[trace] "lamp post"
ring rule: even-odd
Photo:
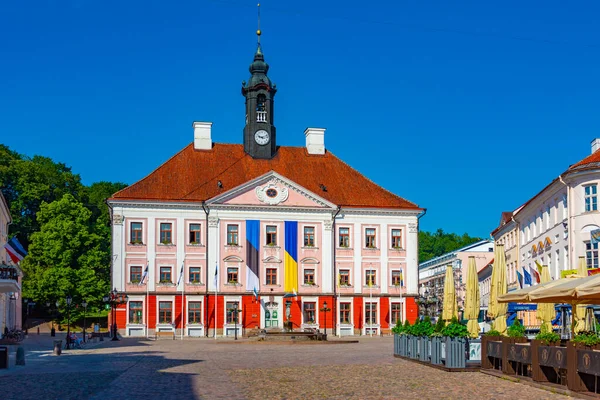
[[[427,288],[424,293],[419,298],[419,303],[422,307],[422,312],[420,313],[424,316],[431,316],[429,311],[429,307],[432,305],[437,304],[437,298],[435,294],[430,294],[429,290]]]
[[[25,304],[26,311],[25,324],[24,322],[25,328],[25,333],[27,336],[28,330],[28,325],[29,307],[29,299],[25,298],[23,300],[24,306]]]
[[[324,325],[325,335],[327,335],[327,328],[326,324],[327,320],[327,316],[326,316],[328,311],[331,311],[330,307],[329,309],[326,301],[324,301],[323,306],[320,310],[320,311],[324,312]]]
[[[236,302],[233,306],[234,318],[234,334],[235,340],[238,340],[237,333],[237,322],[238,310],[238,306]]]
[[[87,307],[87,303],[85,300],[82,303],[83,308],[84,306],[84,313],[83,332],[83,342],[86,343],[86,330],[85,332],[86,326],[86,315]]]
[[[111,304],[112,322],[110,329],[112,333],[112,341],[119,341],[117,332],[116,313],[116,309],[118,304],[122,304],[128,302],[128,295],[121,293],[120,295],[115,287],[108,295],[103,297],[104,302]]]
[[[72,301],[72,297],[69,295],[67,295],[66,299],[68,318],[68,323],[67,336],[66,343],[67,349],[70,349],[71,340],[70,335],[70,308]]]

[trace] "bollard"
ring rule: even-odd
[[[37,335],[40,335],[40,329],[38,325],[37,330]]]
[[[56,333],[54,326],[51,329],[50,335],[51,337],[55,337]]]
[[[24,366],[25,364],[25,352],[23,347],[19,346],[17,349],[16,356],[16,365],[20,365]]]
[[[100,333],[100,341],[104,341],[104,337],[103,333]]]
[[[54,340],[53,343],[54,345],[53,354],[57,356],[61,354],[62,350],[62,340]]]

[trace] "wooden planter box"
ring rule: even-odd
[[[578,345],[570,342],[567,345],[567,385],[570,390],[579,391],[597,392],[598,388],[598,378],[600,375],[600,346],[591,347]]]
[[[516,338],[502,337],[502,372],[508,375],[513,375],[517,374],[517,370],[523,371],[523,365],[530,364],[531,362],[531,350],[528,344],[524,352],[523,344],[528,343],[527,338]],[[528,359],[528,363],[523,362]]]
[[[442,337],[433,337],[432,336],[430,345],[431,351],[431,362],[432,364],[441,365],[442,363]]]
[[[419,355],[419,337],[408,335],[408,348],[409,350],[408,357],[414,359],[418,359]]]
[[[501,369],[502,363],[502,345],[501,336],[487,336],[483,335],[482,338],[482,361],[481,359],[482,368],[487,369]]]
[[[531,361],[532,377],[533,381],[542,382],[549,382],[561,384],[567,384],[560,378],[564,376],[560,370],[567,368],[567,348],[559,346],[560,342],[548,345],[544,345],[538,340],[531,340]]]
[[[467,341],[463,338],[449,338],[449,336],[446,340],[446,349],[445,366],[448,368],[466,368],[466,345]]]
[[[419,348],[419,360],[425,362],[429,362],[430,360],[430,338],[428,337],[420,337],[419,339],[420,343]]]
[[[408,339],[407,335],[404,335],[394,334],[394,355],[397,355],[403,357],[407,357],[408,353]]]

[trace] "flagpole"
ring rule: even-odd
[[[184,312],[184,295],[185,283],[185,279],[183,279],[183,282],[181,292],[181,303],[182,301],[181,310],[181,340],[183,340],[184,332],[184,323],[185,319]],[[185,257],[182,266],[182,272],[184,275],[184,271]]]
[[[215,268],[217,272],[216,275],[215,294],[215,299],[214,312],[215,318],[214,337],[215,341],[217,338],[216,334],[217,328],[217,321],[218,323],[217,314],[217,296],[219,280],[218,277],[217,263],[215,263]]]
[[[147,270],[148,272],[146,278],[146,338],[149,339],[149,260],[147,263]]]
[[[369,280],[370,296],[370,317],[369,322],[370,320],[370,337],[372,337],[372,321],[373,317],[372,312],[372,280]]]

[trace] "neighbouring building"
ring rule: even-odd
[[[433,311],[435,315],[441,312],[441,308],[443,303],[443,296],[446,268],[450,264],[453,268],[457,299],[459,310],[464,308],[464,296],[466,288],[466,276],[468,265],[468,257],[474,256],[478,273],[493,260],[493,242],[490,240],[482,240],[477,242],[419,264],[419,276],[420,294],[424,295],[426,291],[438,300],[437,309]]]
[[[21,284],[22,275],[20,269],[12,260],[6,250],[6,246],[8,239],[8,228],[12,220],[7,202],[0,191],[0,337],[3,333],[5,328],[14,329],[22,327]]]
[[[274,116],[276,87],[267,75],[269,69],[259,44],[250,68],[251,78],[240,88],[245,101],[243,140],[243,144],[213,143],[212,122],[193,122],[193,141],[142,180],[113,195],[109,202],[112,215],[112,286],[128,295],[128,303],[119,307],[115,315],[119,332],[125,336],[151,335],[160,330],[187,336],[235,335],[257,328],[328,329],[339,335],[379,334],[389,330],[399,320],[416,320],[417,312],[414,298],[418,293],[418,221],[425,209],[380,187],[335,156],[325,146],[325,128],[305,129],[306,147],[278,146]]]
[[[508,290],[511,291],[519,288],[517,277],[517,272],[519,264],[519,231],[517,224],[513,218],[513,212],[503,212],[501,215],[500,225],[491,233],[495,244],[503,244],[504,246],[505,257],[507,268],[507,275]],[[519,212],[518,208],[515,212]]]
[[[593,270],[599,268],[598,243],[591,239],[591,232],[600,229],[600,212],[598,208],[598,185],[600,181],[600,139],[594,139],[591,144],[591,155],[572,165],[513,213],[510,225],[507,229],[500,227],[494,231],[499,234],[517,229],[511,243],[517,250],[517,269],[508,270],[509,280],[516,286],[516,270],[523,274],[524,267],[530,272],[536,268],[536,262],[542,265],[548,265],[552,278],[556,279],[561,277],[565,271],[576,269],[579,256],[585,256],[588,268]]]

